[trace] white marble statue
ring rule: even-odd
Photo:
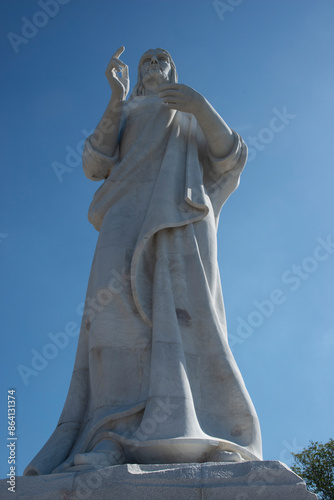
[[[261,436],[256,413],[228,344],[224,307],[217,261],[216,231],[221,207],[238,185],[240,174],[246,162],[247,149],[240,136],[230,129],[206,99],[191,87],[177,83],[176,68],[169,53],[162,49],[151,49],[144,54],[139,62],[138,79],[130,98],[126,100],[129,89],[128,68],[119,58],[123,51],[123,46],[113,56],[105,72],[113,93],[105,112],[93,135],[87,140],[83,157],[83,168],[88,179],[104,181],[97,191],[89,209],[89,220],[100,233],[92,265],[74,369],[69,391],[59,423],[49,440],[24,471],[26,475],[45,474],[127,463],[182,463],[189,462],[261,460]]]

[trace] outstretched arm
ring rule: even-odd
[[[129,90],[129,82],[128,69],[127,65],[122,62],[119,57],[125,50],[124,45],[115,52],[108,65],[105,73],[111,88],[112,92],[111,98],[104,113],[91,138],[91,145],[98,151],[108,156],[112,156],[117,145],[118,135],[123,105]]]
[[[187,85],[179,84],[165,84],[159,88],[159,95],[169,108],[193,114],[197,120],[206,138],[211,154],[217,158],[225,158],[231,151],[234,144],[234,137],[232,131],[213,107],[202,95]]]

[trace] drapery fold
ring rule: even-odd
[[[59,423],[52,437],[27,468],[25,473],[47,473],[66,470],[66,464],[71,465],[75,454],[89,451],[93,443],[107,435],[122,446],[127,460],[146,463],[152,461],[204,461],[217,449],[239,452],[244,459],[261,459],[261,438],[257,416],[228,344],[225,314],[218,267],[216,234],[220,210],[229,196],[238,186],[240,174],[246,161],[247,149],[239,135],[235,133],[234,148],[226,158],[220,159],[211,157],[202,132],[193,116],[170,110],[158,98],[136,97],[126,115],[121,140],[112,157],[103,155],[93,148],[88,138],[83,158],[85,174],[92,179],[107,177],[96,193],[89,209],[88,219],[100,233],[92,266],[73,376],[68,395]],[[62,449],[61,454],[51,455],[54,446]]]

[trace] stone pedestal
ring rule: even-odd
[[[6,480],[0,482],[0,499],[44,500],[190,500],[316,500],[317,496],[307,491],[305,483],[285,465],[277,461],[249,461],[241,463],[222,463],[147,465],[130,464],[111,467],[93,471],[41,476],[20,477],[16,478],[16,494],[8,492]]]

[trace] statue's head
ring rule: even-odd
[[[144,53],[139,62],[138,71],[138,77],[137,82],[133,90],[130,98],[146,95],[163,83],[176,83],[178,78],[176,68],[171,56],[168,51],[160,48],[155,49],[150,49]]]

